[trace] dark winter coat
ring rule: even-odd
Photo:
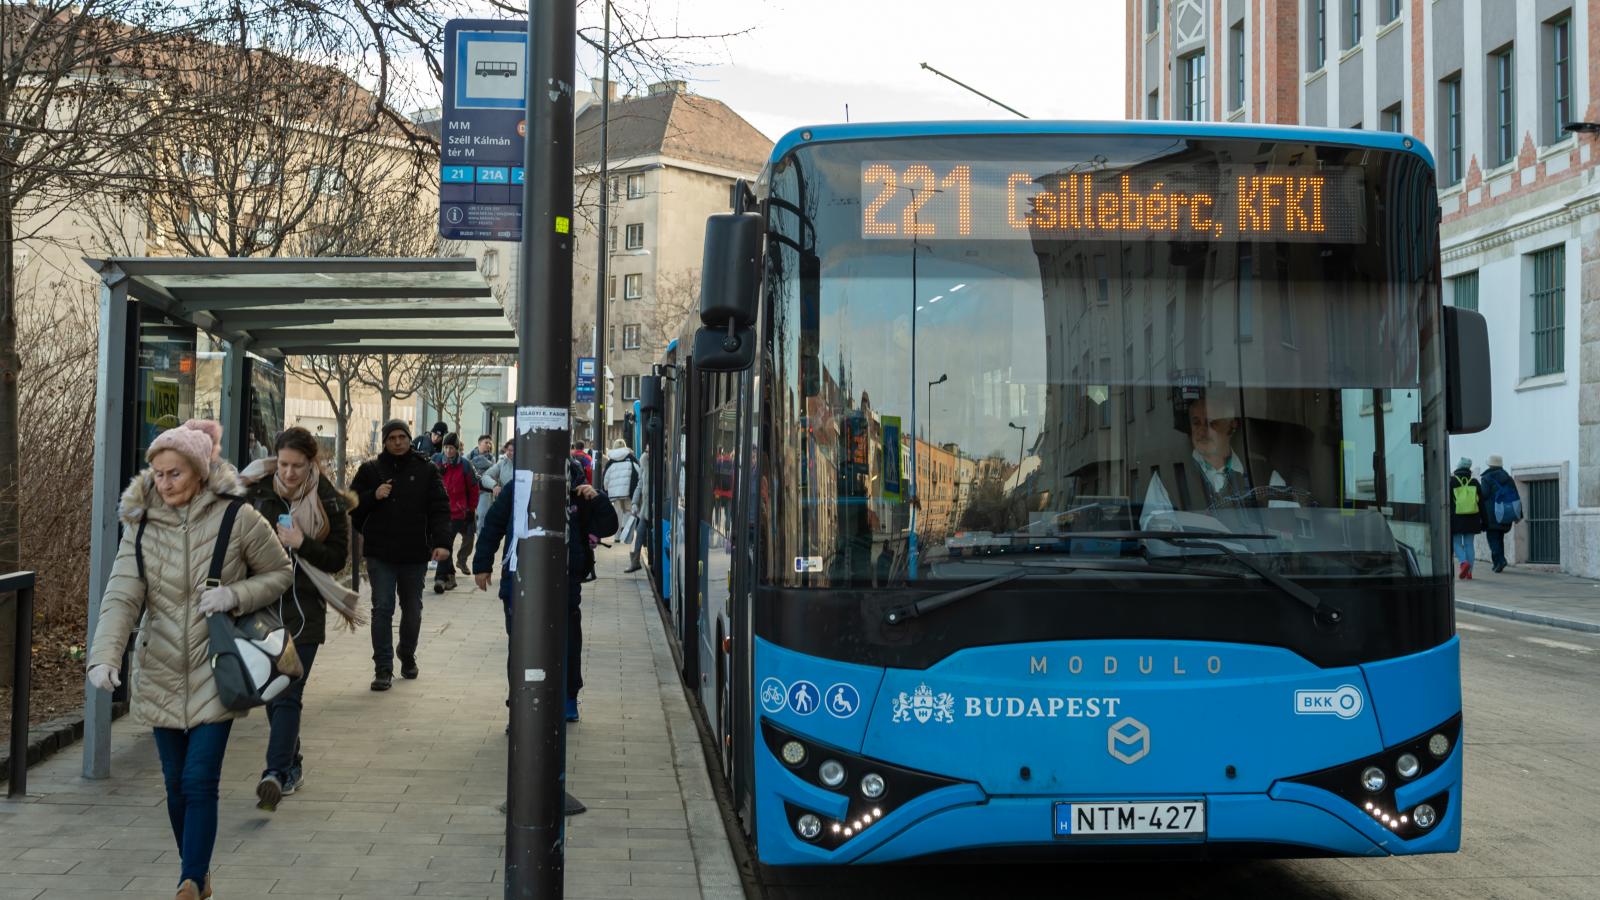
[[[616,533],[618,526],[615,510],[605,492],[598,492],[596,497],[586,501],[579,498],[574,491],[568,494],[567,547],[567,572],[569,579],[583,579],[593,566],[593,551],[589,537],[604,538]],[[512,537],[511,521],[516,490],[504,488],[487,511],[482,529],[479,533],[472,568],[475,574],[493,572],[495,552],[502,552],[502,567],[500,593],[502,601],[510,597],[512,578],[507,566]],[[569,484],[575,486],[570,477]]]
[[[1512,526],[1495,521],[1493,505],[1495,497],[1502,487],[1508,487],[1513,491],[1517,490],[1514,478],[1504,469],[1498,466],[1490,466],[1485,469],[1480,479],[1486,502],[1484,506],[1485,528],[1490,531],[1503,532],[1509,531]]]
[[[438,469],[449,500],[451,521],[461,521],[474,515],[480,491],[473,468],[463,456],[458,455],[454,462],[450,462],[442,451],[434,456],[433,463]]]
[[[1456,469],[1451,475],[1447,488],[1447,495],[1451,513],[1451,534],[1477,534],[1484,531],[1487,518],[1487,508],[1489,501],[1483,486],[1478,479],[1471,477],[1470,469]],[[1479,509],[1477,515],[1466,515],[1456,513],[1454,490],[1459,484],[1462,477],[1470,479],[1469,484],[1478,491]]]
[[[384,451],[376,458],[362,464],[349,487],[359,500],[353,515],[353,523],[363,537],[363,556],[394,564],[426,563],[435,549],[448,549],[452,543],[450,524],[450,504],[438,471],[429,459],[413,452],[399,457]],[[378,500],[375,490],[386,481],[393,481],[394,489],[386,499]]]
[[[341,572],[349,560],[350,525],[349,520],[350,503],[326,477],[318,480],[317,494],[329,526],[329,534],[322,541],[306,534],[300,547],[291,554],[295,567],[294,585],[281,599],[282,618],[286,628],[297,644],[322,644],[326,637],[326,602],[302,569],[308,564],[330,573]],[[263,478],[249,486],[244,495],[269,523],[276,525],[279,516],[289,514],[289,504],[274,491],[271,478]]]

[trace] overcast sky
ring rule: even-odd
[[[923,61],[1035,118],[1123,119],[1125,4],[1120,0],[995,0],[961,3],[937,0],[652,0],[650,8],[661,33],[708,34],[750,30],[725,40],[682,46],[678,54],[695,63],[690,79],[694,92],[724,101],[773,140],[794,127],[844,121],[846,103],[851,121],[1011,118],[1012,114],[919,67]],[[580,53],[580,68],[597,75],[596,53]],[[598,24],[599,3],[586,4],[583,24]]]

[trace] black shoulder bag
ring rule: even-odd
[[[304,675],[304,669],[280,616],[271,606],[243,615],[213,614],[207,617],[213,677],[223,706],[234,711],[244,711],[271,701]],[[232,526],[243,501],[233,500],[225,511],[219,530],[206,583],[207,588],[222,586],[221,577]]]

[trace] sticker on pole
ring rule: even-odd
[[[569,426],[569,410],[564,407],[552,407],[518,406],[516,414],[517,434],[561,430],[567,430]]]

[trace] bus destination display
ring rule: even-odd
[[[872,239],[966,240],[1023,239],[1151,239],[1208,241],[1309,241],[1355,244],[1366,239],[1361,173],[1340,168],[1229,166],[1198,168],[1146,165],[1126,169],[1079,172],[1039,163],[870,161],[861,166],[862,237]]]

